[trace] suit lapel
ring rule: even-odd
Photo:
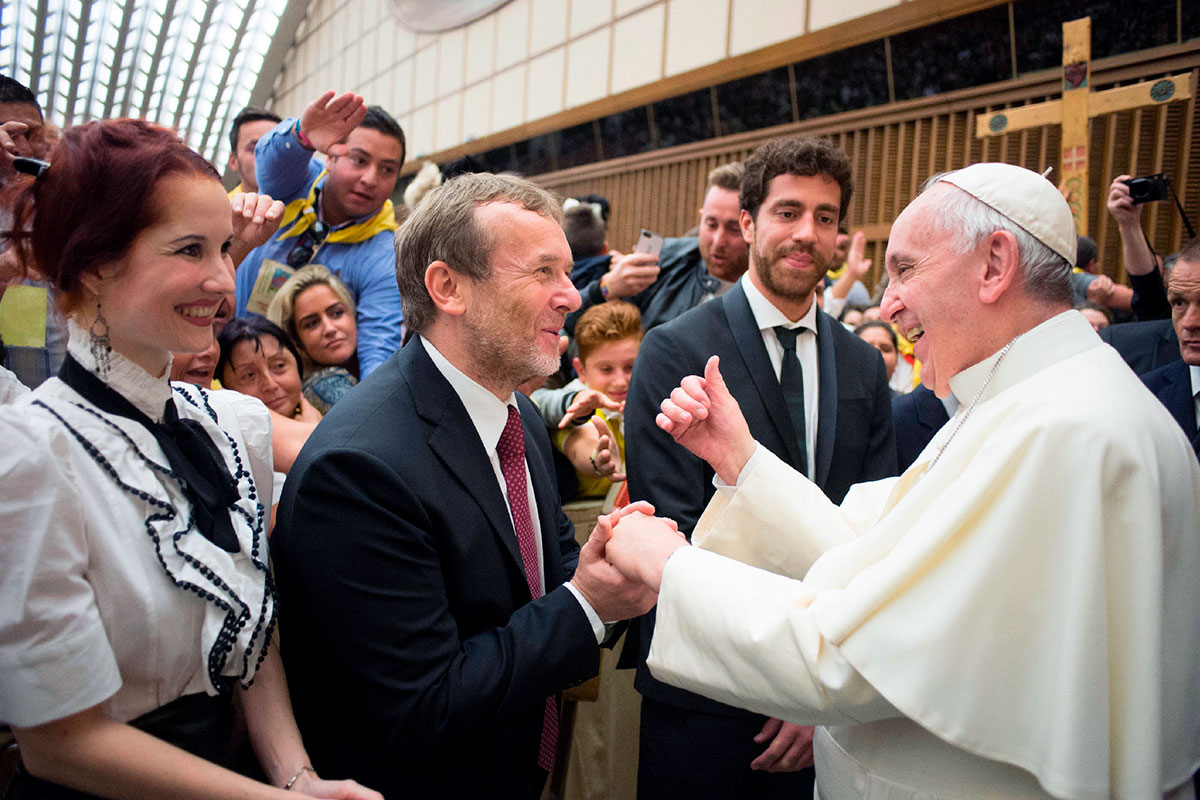
[[[816,313],[817,331],[817,347],[819,380],[818,427],[815,448],[816,468],[814,472],[814,481],[819,487],[824,487],[831,466],[836,431],[838,400],[836,349],[832,327],[835,322],[819,308]]]
[[[463,404],[457,394],[435,366],[418,337],[403,348],[401,367],[406,375],[418,414],[434,428],[428,438],[429,446],[480,507],[520,575],[524,570],[508,506],[501,491],[488,455]]]
[[[763,341],[761,332],[751,310],[740,281],[725,292],[721,299],[734,342],[767,412],[768,420],[776,429],[788,452],[789,463],[796,464],[800,461],[798,438],[791,423],[787,405]]]
[[[912,391],[921,393],[917,400],[917,415],[919,424],[931,432],[936,432],[948,421],[949,417],[944,406],[934,393],[923,386],[919,386]]]
[[[1161,395],[1161,400],[1185,432],[1195,448],[1197,436],[1197,424],[1194,400],[1191,391],[1190,371],[1187,364],[1180,359],[1170,371],[1170,381],[1164,388]]]

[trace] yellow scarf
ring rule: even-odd
[[[349,244],[363,242],[386,230],[396,231],[397,227],[392,200],[388,199],[377,213],[370,219],[332,231],[325,241],[332,243],[345,243]],[[316,222],[316,201],[317,185],[328,172],[322,171],[313,182],[306,197],[296,199],[286,206],[280,225],[280,240],[301,235]]]

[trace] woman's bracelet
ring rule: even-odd
[[[300,767],[297,771],[286,783],[283,788],[285,790],[291,790],[299,778],[306,772],[311,772],[315,775],[315,770],[311,766],[306,764]]]
[[[602,472],[597,465],[594,458],[595,453],[593,450],[593,453],[589,455],[589,460],[594,471],[597,476],[602,476]]]

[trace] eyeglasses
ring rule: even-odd
[[[294,269],[298,269],[310,263],[316,251],[323,243],[329,233],[329,229],[323,222],[315,221],[313,225],[300,237],[300,241],[288,254],[286,258],[287,265]]]

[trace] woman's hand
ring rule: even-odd
[[[353,780],[323,780],[314,771],[306,770],[296,781],[292,787],[292,792],[301,796],[306,796],[314,798],[327,798],[331,800],[383,800],[383,795],[375,791],[362,786]]]

